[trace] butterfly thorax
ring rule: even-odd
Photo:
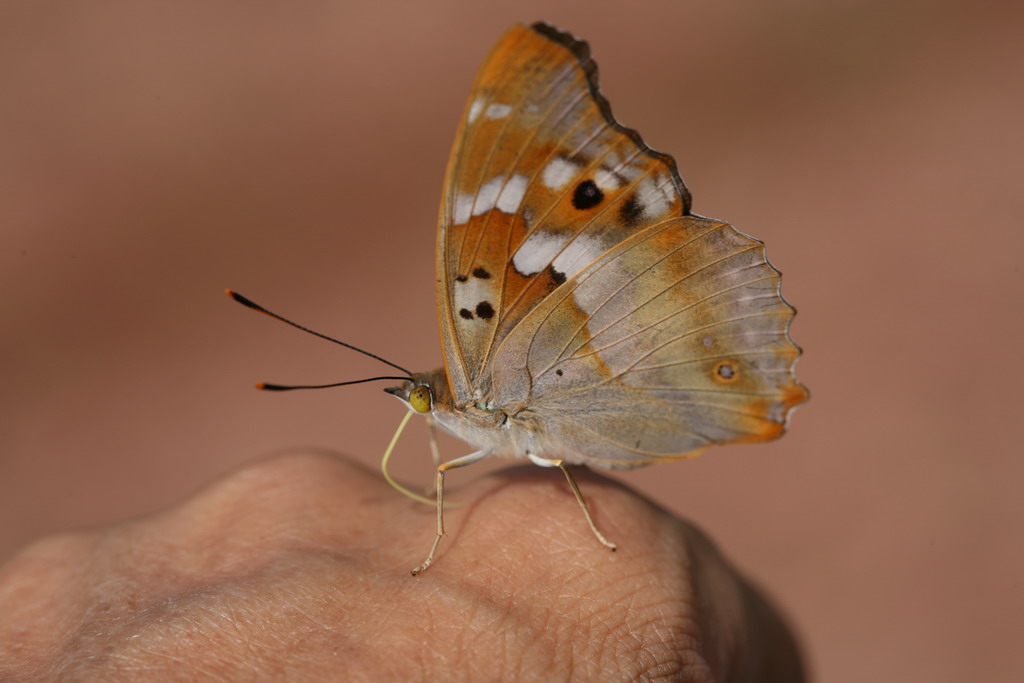
[[[525,456],[528,452],[536,453],[541,446],[537,441],[539,431],[531,413],[522,410],[521,406],[498,406],[487,396],[482,394],[465,405],[458,405],[453,396],[444,367],[423,373],[414,373],[410,381],[388,391],[408,403],[411,392],[417,387],[425,386],[429,388],[431,397],[430,414],[443,429],[478,449],[488,450],[497,455],[512,455]]]

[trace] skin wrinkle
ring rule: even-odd
[[[249,626],[247,618],[251,613],[255,621],[257,606],[251,602],[240,600],[235,606],[232,593],[240,592],[246,583],[251,583],[253,577],[240,583],[236,581],[227,583],[227,593],[219,600],[211,604],[205,599],[214,593],[214,588],[221,589],[221,582],[214,582],[172,601],[163,601],[143,610],[133,622],[151,617],[154,612],[181,610],[194,603],[200,605],[200,614],[188,624],[182,627],[183,632],[215,632],[222,633],[225,625],[230,625],[238,637],[238,642],[245,643],[247,651],[251,654],[255,652],[252,647],[251,641],[241,636],[243,625]],[[316,630],[333,630],[324,623],[313,620],[308,612],[299,605],[298,598],[290,604],[293,614],[298,614],[309,620],[316,626]],[[279,632],[273,629],[263,629],[263,634],[281,645],[285,644],[283,637]],[[278,572],[281,568],[267,567],[253,573],[257,578],[264,574]],[[130,625],[121,632],[133,630]],[[101,590],[110,588],[101,585]],[[228,598],[227,604],[223,598]]]
[[[670,661],[680,652],[695,651],[697,642],[697,623],[691,616],[694,612],[692,605],[686,596],[671,597],[672,593],[652,588],[652,584],[683,585],[682,577],[677,581],[668,581],[654,570],[643,574],[628,577],[620,583],[629,588],[611,600],[604,608],[601,619],[606,626],[606,640],[621,645],[628,640],[635,642],[636,648],[619,648],[620,652],[633,651],[648,653],[655,665]],[[622,624],[621,614],[634,615],[648,615],[639,623],[632,619]],[[657,600],[651,601],[651,596],[658,596]]]
[[[582,637],[575,637],[572,632],[564,634],[558,629],[547,625],[565,623],[566,612],[562,604],[535,598],[532,591],[521,591],[508,595],[506,605],[497,604],[497,614],[504,620],[510,615],[515,616],[515,625],[511,629],[506,622],[501,628],[507,635],[506,641],[517,642],[515,634],[522,632],[527,634],[532,648],[541,648],[552,666],[564,666],[562,658],[573,653],[572,643],[587,642],[589,633],[584,632]],[[557,534],[561,527],[551,530],[556,536],[546,535],[550,526],[543,517],[538,524],[528,519],[519,520],[512,530],[506,533],[499,529],[490,530],[501,540],[513,532],[530,538],[517,546],[542,548],[547,560],[556,565],[561,554],[570,560],[566,565],[571,568],[576,563],[576,572],[561,572],[557,575],[543,577],[545,591],[553,590],[552,581],[568,586],[574,585],[576,578],[589,571],[579,563],[578,548],[573,548],[564,538],[569,532]],[[587,618],[568,619],[574,630],[587,623]],[[578,589],[572,591],[573,601],[578,607]],[[552,496],[561,497],[561,492],[551,487]],[[525,585],[531,587],[537,585],[535,581],[527,579]],[[555,548],[550,550],[551,543],[556,543]],[[530,566],[529,558],[522,558]],[[505,563],[497,563],[497,567],[503,567]],[[528,626],[538,622],[540,626]],[[507,579],[500,584],[509,584]],[[503,574],[504,579],[512,578]],[[561,646],[562,641],[569,645]]]
[[[565,621],[570,625],[569,630],[562,632],[554,630],[548,632],[552,639],[556,638],[570,644],[593,643],[592,633],[602,633],[604,624],[613,624],[622,613],[632,613],[629,609],[621,610],[622,603],[634,602],[633,597],[650,582],[645,581],[640,585],[632,588],[626,593],[614,599],[602,608],[586,610],[586,603],[578,599],[578,591],[562,594],[576,608],[572,618]],[[634,623],[598,642],[615,645],[608,649],[596,644],[578,653],[571,647],[560,647],[557,640],[553,642],[554,652],[568,652],[582,657],[584,661],[599,662],[603,659],[614,660],[616,655],[638,650],[654,651],[633,629],[646,625]],[[577,575],[583,575],[588,569],[579,566],[578,574],[560,576],[567,585],[572,585]],[[636,640],[637,647],[623,646],[625,640]],[[660,649],[665,650],[665,644],[661,638],[656,638]],[[664,652],[655,658],[655,663],[665,659]],[[551,609],[560,609],[561,605],[553,604]],[[578,669],[573,662],[572,670]]]
[[[81,657],[79,651],[85,647],[85,658],[92,657],[87,645],[105,636],[114,634],[103,629],[116,615],[115,605],[133,601],[124,588],[128,582],[116,575],[108,579],[101,581],[87,589],[87,593],[105,597],[92,609],[88,609],[79,613],[76,626],[67,634],[67,643],[60,657],[61,663],[57,670],[63,670],[74,665]],[[92,561],[87,562],[81,574],[83,578],[97,574],[97,564],[106,564],[108,560],[105,550],[105,539],[101,536],[92,540],[99,552],[92,555]]]
[[[535,644],[530,643],[525,650],[522,646],[524,635],[527,631],[524,624],[517,619],[511,610],[505,613],[493,605],[485,605],[485,609],[473,610],[473,617],[466,622],[467,627],[461,633],[460,642],[462,661],[473,661],[479,659],[473,655],[486,651],[485,666],[479,666],[468,672],[469,680],[480,679],[484,680],[508,677],[510,668],[516,666],[517,656],[524,657]],[[505,614],[513,615],[513,623],[509,624]]]
[[[331,642],[338,642],[336,627],[313,617],[310,609],[320,609],[324,607],[316,597],[304,588],[300,593],[292,594],[286,592],[281,603],[268,606],[271,613],[282,621],[281,625],[261,618],[258,611],[252,609],[252,622],[259,625],[258,637],[249,643],[249,651],[258,653],[266,649],[266,641],[270,641],[270,647],[282,652],[296,649],[292,642],[306,643],[315,638],[323,640],[326,635]],[[287,570],[276,568],[274,573],[287,575]],[[248,618],[250,611],[243,602],[242,606]],[[305,608],[305,603],[310,603],[310,608]],[[296,638],[297,631],[302,637]],[[258,647],[251,647],[255,643]]]
[[[651,660],[651,668],[671,666],[678,667],[677,658],[691,656],[703,663],[704,659],[700,654],[699,639],[694,635],[698,628],[697,621],[691,617],[681,619],[663,618],[650,620],[643,625],[649,629],[653,637],[642,642],[642,650]],[[692,612],[692,606],[687,603],[680,609]]]
[[[579,644],[589,642],[589,622],[580,614],[578,590],[574,590],[569,596],[544,602],[540,596],[530,595],[529,603],[533,608],[533,617],[538,623],[537,631],[544,634],[547,646],[546,651],[551,670],[557,670],[556,667],[566,667],[569,672],[568,679],[577,669],[577,661],[580,653],[576,650]],[[564,579],[561,584],[573,587],[577,582],[571,577],[551,577]]]
[[[409,642],[432,641],[438,645],[421,654],[418,663],[418,670],[424,672],[424,676],[439,666],[438,658],[452,657],[454,653],[462,651],[462,636],[464,632],[473,629],[473,611],[461,610],[461,603],[453,599],[453,594],[458,592],[458,587],[443,578],[437,583],[427,583],[416,580],[409,584],[403,584],[406,589],[421,590],[427,591],[428,595],[423,596],[427,603],[426,609],[415,619],[415,630],[405,639]],[[400,580],[404,582],[409,580],[406,573]],[[403,614],[406,609],[398,609],[396,613]]]
[[[671,662],[679,653],[695,651],[697,627],[691,597],[687,592],[679,593],[687,584],[690,562],[673,563],[670,558],[674,549],[682,552],[684,558],[690,558],[685,547],[663,547],[666,558],[656,560],[639,572],[624,576],[618,585],[624,590],[607,602],[604,612],[609,640],[626,636],[637,641],[640,650],[652,658],[651,669],[637,674],[645,675],[653,669]],[[674,546],[676,535],[671,533],[677,525],[660,517],[661,523],[651,533],[652,538],[669,539],[665,545]],[[654,613],[647,618],[641,627],[624,623],[618,629],[614,628],[616,614],[647,614],[654,605]],[[641,634],[648,632],[650,636],[642,639]],[[657,590],[658,586],[667,587],[666,591]],[[652,603],[652,596],[658,596]]]
[[[231,619],[226,612],[221,611],[215,613],[221,622],[227,622],[229,626],[233,628],[236,636],[236,642],[242,645],[253,661],[255,661],[257,652],[253,646],[251,639],[245,635],[240,623],[241,619]],[[255,623],[260,624],[259,620],[253,618],[245,620],[247,624]],[[248,610],[255,618],[255,612],[250,605]],[[243,601],[243,609],[246,607]]]
[[[475,614],[477,619],[482,619],[483,624],[477,624],[472,620],[466,621],[469,628],[465,631],[480,634],[491,632],[490,626],[497,625],[497,632],[505,635],[502,640],[506,654],[505,662],[515,661],[506,657],[511,651],[520,656],[524,654],[522,649],[512,644],[522,642],[526,635],[530,650],[536,650],[538,643],[535,637],[536,629],[531,626],[536,617],[531,608],[532,599],[521,593],[500,593],[493,595],[495,585],[513,585],[509,583],[490,582],[467,586],[476,597],[477,608]]]
[[[58,676],[62,678],[74,673],[88,674],[90,669],[97,671],[111,670],[116,672],[122,669],[117,664],[120,659],[128,662],[137,661],[138,665],[130,670],[161,671],[152,663],[144,663],[143,656],[159,660],[170,671],[178,670],[187,663],[190,668],[197,668],[206,677],[224,679],[215,673],[216,662],[207,662],[206,658],[198,659],[188,656],[193,648],[189,646],[181,656],[176,656],[177,650],[167,650],[168,643],[180,646],[183,640],[191,640],[194,633],[201,633],[200,627],[203,623],[202,619],[190,618],[184,623],[167,615],[153,620],[153,613],[164,612],[187,601],[175,601],[165,600],[144,610],[128,620],[124,627],[108,632],[122,643],[122,650],[117,650],[113,644],[109,644],[100,652],[85,651],[84,656],[71,657]],[[152,646],[146,648],[142,639],[147,631],[153,631],[157,637]],[[205,651],[207,655],[217,655],[218,651],[214,647]],[[164,631],[169,627],[175,629],[170,635]],[[147,624],[144,628],[136,628],[141,623]]]
[[[284,604],[284,608],[291,608],[291,613],[295,614],[306,620],[310,624],[320,631],[329,632],[336,632],[337,628],[323,621],[314,618],[309,609],[304,609],[297,600],[291,603],[286,600]]]
[[[557,664],[554,660],[556,650],[552,646],[544,629],[531,628],[527,631],[525,623],[521,621],[516,624],[520,627],[514,632],[507,628],[502,620],[497,620],[494,625],[501,637],[497,638],[500,650],[496,654],[496,661],[501,661],[500,672],[513,672],[513,679],[535,679],[545,671],[552,668]],[[523,636],[529,637],[529,657],[524,657],[521,642]],[[526,661],[531,661],[533,670],[524,669]]]
[[[453,655],[456,661],[469,661],[467,655],[474,651],[473,642],[480,638],[482,629],[477,624],[481,621],[485,622],[494,621],[493,617],[488,617],[485,613],[498,612],[494,605],[482,604],[477,604],[467,612],[464,618],[460,615],[459,621],[470,627],[463,629],[452,629],[449,623],[449,630],[453,632],[453,636],[449,642],[449,646],[453,651]]]
[[[400,603],[394,599],[389,600],[385,600],[385,606],[378,614],[376,624],[367,631],[368,638],[371,642],[375,641],[378,637],[386,632],[388,623],[392,621],[392,618],[400,608]]]
[[[433,610],[427,610],[424,616],[425,624],[420,625],[420,632],[410,632],[410,639],[426,633],[433,633],[437,632],[437,625],[435,616]],[[423,672],[427,671],[428,665],[427,655],[429,650],[419,650],[413,649],[412,651],[416,659],[416,670]]]

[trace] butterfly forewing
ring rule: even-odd
[[[438,251],[439,293],[446,365],[457,405],[468,404],[491,390],[490,368],[496,347],[539,302],[611,248],[650,225],[689,212],[689,197],[671,158],[648,149],[636,133],[615,123],[605,99],[597,92],[596,69],[586,44],[545,25],[512,28],[501,40],[478,73],[451,156],[441,213]]]

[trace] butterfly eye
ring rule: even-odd
[[[431,411],[432,405],[432,400],[429,387],[425,385],[418,385],[410,392],[408,401],[413,410],[419,413],[427,413]]]

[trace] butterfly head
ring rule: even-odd
[[[383,390],[397,397],[413,411],[422,414],[432,413],[450,403],[448,385],[443,367],[433,371],[425,373],[415,373],[399,386],[387,388]]]
[[[415,379],[404,382],[401,386],[385,388],[385,391],[397,397],[413,411],[417,413],[430,413],[433,409],[433,398],[430,385],[421,383],[415,383]]]

